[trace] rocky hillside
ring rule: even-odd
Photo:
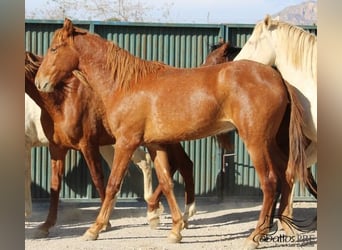
[[[316,25],[317,23],[317,1],[307,1],[300,4],[287,7],[281,11],[271,16],[275,18],[279,17],[280,21],[285,21],[291,23],[295,25]]]

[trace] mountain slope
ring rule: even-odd
[[[300,4],[291,6],[285,8],[281,11],[277,13],[272,15],[273,18],[278,18],[282,21],[288,22],[293,24],[296,25],[316,25],[317,23],[317,1],[307,1]]]

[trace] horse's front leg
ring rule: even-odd
[[[178,144],[173,144],[167,145],[167,152],[169,156],[169,161],[171,165],[173,170],[177,168],[183,178],[185,185],[185,210],[183,215],[184,225],[185,228],[188,228],[188,219],[196,213],[195,197],[193,171],[193,163],[188,156],[179,142]],[[174,172],[175,171],[171,171],[173,177]]]
[[[104,201],[105,197],[105,188],[103,171],[101,163],[101,160],[99,148],[100,147],[87,144],[85,144],[86,146],[81,149],[81,151],[85,159],[89,169],[91,176],[93,182],[102,202]],[[108,224],[103,227],[102,230],[104,231],[108,230],[111,226],[109,222],[108,223]],[[114,151],[114,149],[112,146],[108,146],[108,149]],[[113,205],[114,207],[115,205],[115,201]],[[111,162],[112,164],[112,159]]]
[[[99,237],[99,233],[109,222],[109,218],[112,211],[113,206],[116,200],[116,196],[119,191],[121,187],[122,182],[127,170],[129,161],[134,151],[137,147],[137,145],[128,145],[124,142],[117,140],[115,147],[115,153],[114,157],[113,164],[106,188],[105,197],[102,203],[100,211],[98,215],[94,224],[84,233],[83,238],[86,240],[95,240]]]
[[[170,242],[177,243],[181,241],[182,237],[180,233],[184,226],[183,218],[175,197],[173,190],[173,183],[170,172],[170,167],[167,153],[164,148],[160,148],[158,147],[156,151],[156,156],[154,161],[155,165],[156,172],[158,177],[159,185],[160,185],[169,205],[172,218],[173,224],[171,232],[168,237]]]
[[[55,225],[57,218],[57,214],[59,198],[59,195],[61,187],[61,182],[64,174],[65,158],[67,152],[67,148],[61,148],[53,144],[49,144],[49,149],[51,157],[51,169],[52,167],[51,176],[50,199],[50,203],[48,215],[44,223],[39,225],[35,233],[34,237],[39,238],[46,237],[48,234],[51,227]]]

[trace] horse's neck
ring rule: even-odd
[[[311,88],[317,87],[317,80],[315,80],[315,75],[310,71],[301,69],[296,67],[284,57],[280,56],[277,55],[276,58],[275,65],[280,72],[283,78],[293,85],[294,86],[301,90],[308,87],[308,85],[313,85],[309,87]]]
[[[83,55],[80,61],[79,66],[79,70],[85,74],[87,82],[89,82],[92,89],[94,91],[101,94],[100,96],[105,97],[103,96],[110,95],[115,89],[115,78],[114,80],[110,69],[107,68],[107,60],[106,56],[97,56],[100,55],[106,55],[107,50],[103,50],[105,51],[101,53],[87,53]]]
[[[42,110],[46,112],[51,116],[52,116],[56,113],[56,109],[57,110],[55,106],[56,100],[55,95],[56,97],[57,92],[47,93],[38,91],[38,90],[35,85],[34,82],[27,79],[25,79],[25,92],[40,108]]]
[[[281,73],[283,77],[297,87],[299,87],[303,84],[305,84],[309,81],[314,84],[318,83],[317,82],[317,57],[316,44],[308,44],[305,52],[301,50],[302,53],[299,58],[293,58],[293,56],[297,56],[299,54],[295,53],[293,54],[284,52],[289,48],[293,48],[297,47],[299,41],[283,39],[278,32],[276,36],[275,49],[276,56],[275,61],[275,65]],[[294,61],[299,59],[300,61],[298,63],[294,63]],[[291,42],[296,44],[291,45]]]

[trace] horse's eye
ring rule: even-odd
[[[57,51],[57,48],[50,48],[50,50],[53,54],[54,53]]]

